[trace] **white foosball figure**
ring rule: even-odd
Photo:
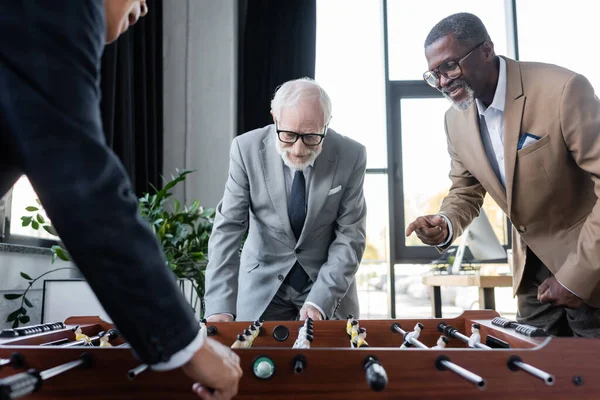
[[[201,319],[200,322],[200,330],[201,334],[205,339],[207,336],[207,332],[206,321],[207,323],[206,319]]]
[[[299,329],[297,338],[292,348],[310,348],[310,344],[313,340],[312,318],[311,320],[309,317]]]
[[[470,337],[469,338],[468,343],[469,347],[475,347],[475,344],[481,342],[480,328],[480,324],[473,324],[472,327],[472,333]]]
[[[423,328],[424,327],[422,323],[417,323],[414,328],[415,329],[411,332],[407,333],[405,339],[400,347],[401,348],[406,348],[410,346],[411,346],[410,341],[411,338],[415,340],[419,338],[420,333]]]
[[[109,335],[107,334],[105,334],[101,336],[99,342],[99,347],[112,347],[112,345],[109,341]]]
[[[431,348],[434,349],[444,349],[446,346],[448,342],[448,340],[443,334],[437,341],[436,345]]]
[[[313,340],[313,336],[311,335],[307,335],[303,337],[305,338],[299,339],[298,346],[294,348],[304,349],[307,349],[311,347],[311,344]]]

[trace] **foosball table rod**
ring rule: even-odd
[[[10,376],[0,380],[0,400],[10,400],[20,398],[39,390],[43,382],[53,377],[75,368],[80,367],[90,367],[92,362],[91,355],[85,353],[80,356],[79,360],[73,361],[39,372],[33,368],[25,372]]]
[[[17,368],[21,367],[24,363],[24,356],[20,353],[12,353],[9,359],[4,359],[0,358],[0,367],[12,364],[13,367]]]
[[[139,375],[148,369],[149,366],[146,364],[142,364],[138,366],[129,370],[127,375],[130,380],[132,380],[136,379],[138,375]]]
[[[546,385],[550,386],[554,384],[555,380],[554,376],[529,364],[523,362],[521,358],[517,356],[511,356],[507,363],[508,368],[512,371],[522,370],[543,381]],[[466,343],[469,343],[469,338],[461,333],[455,328],[444,323],[440,323],[438,326],[438,330],[449,337],[456,338]],[[481,343],[474,343],[474,347],[492,351],[491,347]]]
[[[442,355],[436,359],[435,366],[437,369],[442,371],[449,370],[455,373],[464,379],[474,384],[478,388],[482,390],[486,388],[487,384],[484,378],[450,361],[450,359],[446,356]],[[395,323],[392,326],[392,331],[399,333],[408,340],[410,344],[419,348],[428,349],[430,348],[418,340],[408,335],[407,332],[400,328],[399,324]]]

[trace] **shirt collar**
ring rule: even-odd
[[[495,94],[492,102],[489,107],[497,110],[501,112],[504,112],[506,96],[507,77],[506,76],[506,61],[502,57],[498,57],[499,59],[499,73],[497,85]],[[487,109],[483,103],[478,99],[476,99],[476,103],[479,115],[483,115]]]

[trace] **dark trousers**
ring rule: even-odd
[[[526,265],[523,278],[524,294],[518,294],[518,309],[517,320],[522,323],[546,329],[551,335],[560,336],[600,337],[600,309],[593,308],[585,304],[575,310],[562,307],[557,307],[541,303],[537,299],[538,286],[546,279],[553,276],[552,274],[532,251],[528,249]]]
[[[73,260],[80,269],[105,309],[140,358],[147,363],[162,362],[191,342],[199,328],[190,307],[177,287],[173,274],[166,266],[162,251],[153,233],[138,215],[136,197],[120,162],[105,143],[100,114],[100,59],[104,48],[105,28],[103,0],[1,0],[0,5],[0,190],[3,195],[23,172],[28,177]]]

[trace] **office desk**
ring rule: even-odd
[[[441,290],[440,286],[475,286],[479,288],[479,302],[481,309],[490,309],[495,310],[495,295],[494,291],[495,287],[512,287],[512,276],[493,276],[477,275],[427,275],[422,278],[423,284],[431,287],[432,295],[432,311],[435,318],[442,318]]]

